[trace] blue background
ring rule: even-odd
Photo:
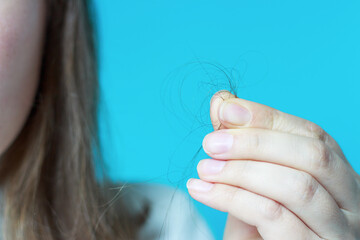
[[[179,187],[186,192],[185,184],[188,177],[196,177],[196,166],[198,161],[206,156],[202,150],[196,158],[192,158],[200,146],[204,135],[212,131],[208,114],[210,95],[221,89],[230,89],[224,74],[215,67],[223,66],[236,84],[239,97],[265,104],[291,114],[308,119],[320,125],[337,140],[356,171],[360,170],[359,136],[360,132],[359,122],[360,58],[360,5],[359,1],[300,1],[184,0],[180,1],[162,0],[125,1],[121,0],[96,0],[100,43],[100,71],[101,83],[106,108],[101,115],[102,139],[110,172],[112,178],[129,181],[156,182]],[[222,238],[226,215],[194,201],[199,210],[210,226],[217,240]]]

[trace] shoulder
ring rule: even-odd
[[[132,192],[133,200],[140,202],[144,200],[148,201],[150,204],[150,213],[140,233],[140,239],[165,239],[177,240],[184,239],[210,240],[214,238],[205,221],[197,211],[194,206],[190,197],[186,193],[179,189],[161,184],[137,183],[132,183],[128,189]]]

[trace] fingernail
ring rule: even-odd
[[[223,100],[221,97],[222,94],[225,93],[231,94],[229,91],[225,90],[220,90],[218,91],[214,94],[213,95],[211,99],[210,100],[210,105],[212,105],[213,101],[217,98],[219,98]]]
[[[188,189],[194,190],[200,192],[206,192],[210,191],[214,184],[203,181],[199,179],[195,179],[193,178],[188,180],[186,185]]]
[[[243,125],[247,123],[251,120],[251,115],[249,111],[245,108],[239,105],[239,104],[228,102],[224,102],[221,107],[220,110],[220,119],[226,122],[230,123],[234,125]]]
[[[219,173],[223,168],[225,164],[225,161],[213,160],[211,159],[201,160],[198,167],[200,172],[206,175],[210,175]]]
[[[203,147],[205,152],[208,153],[218,154],[227,152],[231,149],[233,142],[233,136],[230,134],[224,132],[220,132],[216,131],[205,136],[205,137],[203,141]]]

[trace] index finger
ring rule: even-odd
[[[323,140],[327,144],[343,156],[343,154],[340,147],[333,138],[318,125],[308,120],[286,113],[266,105],[239,98],[224,89],[214,94],[210,102],[210,117],[215,130],[220,129],[235,129],[247,127],[248,128],[260,128],[296,134],[297,135],[315,138]]]

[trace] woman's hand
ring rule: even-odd
[[[209,134],[204,138],[203,145],[205,152],[213,159],[205,159],[200,161],[197,167],[200,179],[191,179],[187,184],[190,195],[195,199],[211,207],[229,213],[224,235],[224,239],[228,240],[271,239],[284,239],[288,240],[303,239],[360,239],[360,178],[348,162],[337,142],[319,126],[309,121],[280,111],[267,106],[235,97],[227,91],[219,91],[212,98],[210,111],[211,119],[214,129],[220,129]]]

